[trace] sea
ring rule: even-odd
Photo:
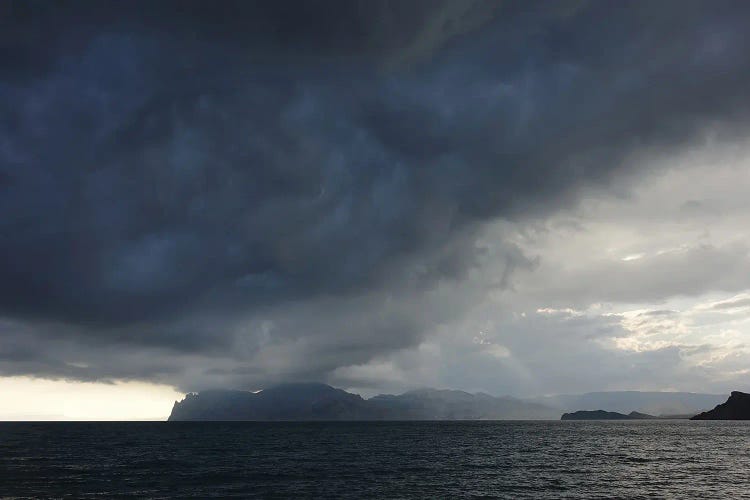
[[[264,423],[256,422],[90,422],[0,423],[0,498],[406,498],[665,498],[686,499],[750,498],[750,422],[665,420],[645,421],[502,421]]]

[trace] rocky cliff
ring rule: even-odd
[[[750,394],[737,391],[733,391],[726,402],[718,405],[712,410],[693,416],[690,420],[750,420]]]

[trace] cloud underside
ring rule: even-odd
[[[748,168],[727,158],[725,146],[742,150],[748,115],[747,6],[735,2],[659,4],[431,2],[222,3],[219,7],[193,2],[51,5],[8,2],[0,31],[0,50],[9,54],[0,67],[0,181],[0,372],[86,380],[139,379],[169,383],[186,390],[217,386],[256,388],[282,380],[324,380],[348,386],[419,383],[541,391],[558,381],[561,391],[585,385],[575,377],[554,376],[586,362],[622,379],[640,365],[640,373],[703,366],[695,384],[721,379],[708,356],[685,366],[686,353],[704,344],[692,337],[649,344],[635,334],[624,304],[653,304],[723,292],[715,301],[738,300],[749,286],[748,240],[735,230],[745,222],[741,195]],[[721,172],[711,193],[696,188],[713,170]],[[539,313],[537,309],[585,311],[579,316]],[[702,230],[723,220],[722,233],[705,236]],[[605,251],[612,239],[623,242],[616,255]],[[611,304],[612,311],[591,312],[596,303]],[[712,158],[734,166],[717,170]],[[739,205],[722,203],[719,191]],[[606,210],[585,203],[600,199]],[[735,311],[742,302],[715,310]],[[648,222],[655,212],[663,225]]]

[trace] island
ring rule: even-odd
[[[655,419],[660,417],[658,417],[634,411],[627,414],[601,410],[585,411],[586,410],[569,413],[565,413],[561,416],[561,420],[636,420]]]
[[[692,417],[691,420],[750,420],[750,394],[737,391],[733,391],[725,403],[719,404],[712,410],[701,413]]]

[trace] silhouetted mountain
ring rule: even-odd
[[[360,396],[322,384],[284,384],[255,393],[244,391],[216,390],[206,391],[196,394],[188,394],[183,401],[175,403],[169,420],[356,420],[366,415],[365,402]]]
[[[401,395],[380,395],[366,400],[357,395],[322,384],[285,384],[257,392],[215,390],[187,395],[183,401],[175,403],[169,421],[186,420],[433,420],[478,419],[553,419],[559,415],[559,411],[542,405],[505,397],[494,397],[483,393],[473,394],[461,391],[426,389],[408,392]]]
[[[737,391],[733,391],[725,403],[717,405],[713,410],[701,413],[692,417],[691,420],[750,420],[750,394]]]
[[[560,395],[537,398],[528,400],[547,406],[559,408],[563,411],[568,412],[580,410],[602,410],[623,413],[627,413],[632,410],[652,415],[694,415],[725,401],[727,395],[706,394],[682,392],[650,392],[628,391],[616,391],[614,392],[595,392],[577,395]]]
[[[561,416],[561,420],[633,420],[654,419],[659,417],[633,411],[628,414],[624,414],[617,412],[612,412],[601,410],[588,411],[584,410],[570,413],[566,413]]]

